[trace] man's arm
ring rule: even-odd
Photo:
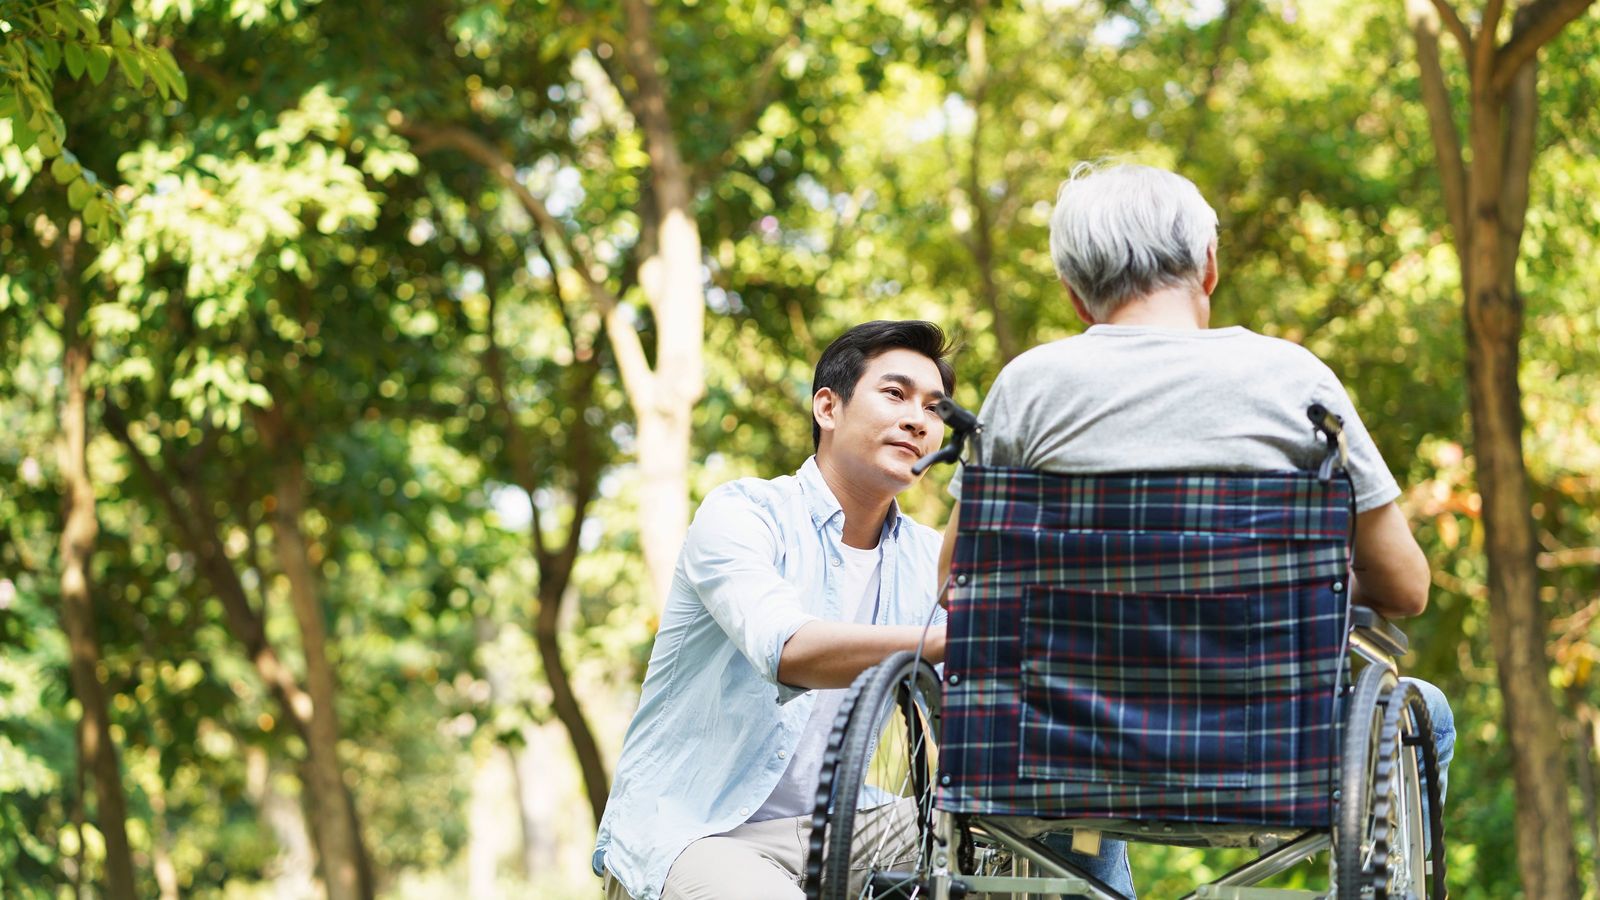
[[[1391,503],[1357,514],[1352,579],[1352,602],[1367,606],[1388,618],[1402,618],[1420,614],[1426,607],[1431,576],[1428,562],[1410,530],[1408,522],[1396,503]]]
[[[959,528],[959,518],[960,504],[958,503],[953,507],[945,530],[938,563],[939,603],[948,609],[948,591],[950,575]]]
[[[945,647],[945,627],[942,621],[932,625],[926,631],[920,626],[898,626],[845,623],[816,620],[801,626],[784,645],[779,663],[778,680],[785,685],[804,688],[847,688],[859,674],[899,650],[915,650],[921,642],[923,656],[935,663],[943,662]]]

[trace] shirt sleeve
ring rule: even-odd
[[[974,465],[991,466],[1017,466],[1017,423],[1012,420],[1009,396],[1010,366],[999,372],[981,406],[978,418],[983,430],[969,442],[969,455]],[[966,462],[960,462],[947,488],[948,493],[959,502]]]
[[[803,625],[820,618],[804,611],[796,588],[783,577],[778,567],[782,557],[781,539],[771,514],[731,484],[713,491],[699,507],[685,541],[682,560],[683,574],[712,618],[762,679],[779,687],[782,703],[805,692],[778,683],[779,664],[784,643]]]

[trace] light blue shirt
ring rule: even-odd
[[[776,678],[783,644],[806,622],[842,619],[840,552],[844,515],[812,457],[793,475],[770,480],[744,479],[718,487],[701,504],[686,536],[642,688],[641,703],[627,731],[592,859],[597,875],[605,868],[638,900],[657,900],[671,865],[690,842],[740,826],[763,804],[784,773],[812,711],[816,693],[779,684]],[[940,534],[903,516],[895,503],[886,518],[880,540],[883,567],[874,624],[921,624],[945,620],[935,601]]]

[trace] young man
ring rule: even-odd
[[[917,480],[910,467],[942,442],[943,426],[933,406],[954,387],[945,334],[930,322],[879,322],[855,326],[827,347],[815,369],[812,404],[815,454],[793,475],[769,480],[745,479],[721,486],[704,499],[687,535],[598,836],[593,862],[610,898],[798,898],[819,764],[840,696],[855,676],[897,650],[918,648],[935,663],[944,659],[944,615],[936,602],[938,533],[901,514],[894,497]],[[900,804],[869,812],[864,830],[892,829],[910,849],[916,833]]]
[[[1343,418],[1356,497],[1356,538],[1353,550],[1352,599],[1392,618],[1417,615],[1425,608],[1430,578],[1428,564],[1395,500],[1401,492],[1335,374],[1301,346],[1236,327],[1210,329],[1211,296],[1218,284],[1217,216],[1192,182],[1171,172],[1132,164],[1102,168],[1080,165],[1062,188],[1051,220],[1050,247],[1056,271],[1077,314],[1089,328],[1084,334],[1040,346],[1015,357],[998,375],[978,416],[985,426],[976,460],[986,465],[1019,467],[1074,474],[1146,470],[1270,470],[1314,468],[1324,451],[1313,438],[1306,407],[1318,402]],[[1107,840],[1099,858],[1077,860],[1102,879],[1132,895],[1123,844]],[[1448,705],[1437,687],[1419,682],[1430,707],[1442,773],[1452,754],[1454,729]],[[958,523],[951,517],[940,574],[947,574]],[[950,491],[959,497],[959,472]]]

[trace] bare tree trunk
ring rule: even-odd
[[[551,691],[553,711],[567,731],[578,761],[597,828],[609,794],[609,778],[596,740],[572,683],[560,649],[559,634],[562,607],[577,558],[582,528],[598,487],[602,458],[596,450],[593,429],[584,413],[591,408],[594,384],[600,365],[592,353],[584,360],[570,321],[567,326],[581,375],[571,397],[571,404],[580,411],[562,447],[560,468],[571,473],[573,480],[570,492],[572,513],[565,540],[553,550],[547,542],[537,494],[540,482],[532,448],[511,407],[503,360],[497,336],[498,300],[495,282],[486,277],[486,292],[489,304],[483,365],[494,387],[493,403],[505,430],[505,443],[512,472],[529,499],[531,514],[529,541],[539,572],[532,634]]]
[[[1489,570],[1490,625],[1517,795],[1516,838],[1524,891],[1528,897],[1574,900],[1580,896],[1567,783],[1556,705],[1549,686],[1545,620],[1538,596],[1537,543],[1521,442],[1524,425],[1518,375],[1523,306],[1515,285],[1515,266],[1526,212],[1537,112],[1535,60],[1538,47],[1589,6],[1592,0],[1545,0],[1518,10],[1509,42],[1497,47],[1496,31],[1503,3],[1491,0],[1475,37],[1447,0],[1432,0],[1433,10],[1416,0],[1408,3],[1423,70],[1423,97],[1430,119],[1462,276],[1468,361],[1468,392]],[[1465,166],[1439,61],[1437,34],[1441,20],[1462,47],[1471,75],[1469,130],[1471,166]]]
[[[543,787],[549,781],[548,776],[541,778],[534,766],[536,760],[533,741],[541,737],[537,727],[523,729],[528,742],[520,748],[508,748],[521,823],[520,868],[526,880],[531,880],[538,873],[552,868],[556,862],[556,845],[545,829],[552,817],[543,816],[537,802],[541,799],[552,799]]]
[[[494,742],[485,756],[475,755],[467,813],[468,841],[466,853],[466,897],[496,897],[499,887],[499,873],[501,862],[508,853],[510,836],[505,833],[505,803],[510,776],[508,754],[504,745]]]
[[[307,797],[314,815],[314,829],[330,900],[361,900],[373,896],[356,812],[343,782],[337,751],[339,732],[335,703],[337,683],[328,655],[324,613],[300,524],[304,511],[305,477],[299,448],[290,445],[277,421],[277,433],[272,441],[277,459],[273,527],[276,556],[289,582],[291,605],[300,631],[306,672],[306,688],[312,702],[307,731],[307,753],[304,765]]]
[[[1597,733],[1600,729],[1600,716],[1584,697],[1581,688],[1574,686],[1569,690],[1571,701],[1577,712],[1576,720],[1578,753],[1577,768],[1579,786],[1583,801],[1584,819],[1589,832],[1591,858],[1590,862],[1592,875],[1600,883],[1600,801],[1597,797],[1596,763]]]
[[[283,719],[305,743],[308,755],[327,757],[326,748],[311,739],[311,722],[316,706],[309,692],[301,686],[267,639],[263,618],[252,606],[240,576],[223,548],[220,525],[208,503],[198,501],[206,494],[192,478],[181,484],[168,475],[184,471],[170,446],[162,446],[163,466],[158,468],[134,440],[123,412],[111,403],[104,404],[104,423],[124,448],[130,462],[161,501],[181,545],[194,555],[199,569],[222,604],[230,631],[277,702]],[[363,885],[371,886],[371,876],[364,853],[358,860]],[[353,806],[341,780],[337,784],[353,817]],[[358,826],[352,821],[351,830],[359,836]]]
[[[165,788],[159,777],[153,779],[147,794],[152,814],[151,828],[152,866],[158,887],[160,900],[179,900],[179,883],[178,874],[170,853],[173,836],[167,816],[167,806]],[[158,757],[159,753],[152,748],[151,757]]]
[[[134,869],[126,828],[126,806],[117,751],[112,739],[106,693],[97,673],[100,653],[95,632],[90,563],[98,531],[93,487],[87,467],[87,389],[85,380],[92,350],[92,338],[84,332],[85,303],[80,289],[78,256],[82,225],[74,218],[60,238],[60,299],[63,315],[64,377],[59,460],[63,477],[61,555],[61,622],[68,639],[70,681],[82,710],[78,731],[79,764],[92,775],[97,799],[96,818],[106,848],[105,895],[116,900],[132,900],[135,895]]]
[[[995,275],[995,255],[991,209],[982,178],[982,170],[985,103],[989,80],[986,32],[987,0],[976,0],[968,23],[967,46],[967,93],[973,110],[974,118],[967,162],[966,191],[973,213],[972,233],[968,245],[979,274],[979,294],[990,314],[997,343],[1003,362],[1009,362],[1020,351],[1008,317],[1001,308],[998,285]]]
[[[667,106],[668,99],[653,34],[654,18],[647,0],[623,0],[626,32],[622,55],[635,87],[624,94],[645,135],[646,149],[650,157],[657,240],[656,254],[642,263],[640,282],[650,303],[656,330],[656,364],[648,379],[624,380],[637,421],[641,479],[640,512],[641,542],[658,610],[664,606],[689,519],[688,477],[690,458],[690,427],[693,408],[704,392],[703,343],[705,304],[701,239],[692,204],[691,172],[680,153]]]
[[[246,791],[257,810],[262,825],[273,837],[279,849],[278,855],[267,871],[273,883],[273,893],[280,900],[304,900],[315,895],[315,870],[316,859],[302,806],[283,794],[274,784],[270,758],[264,750],[255,746],[246,746]]]

